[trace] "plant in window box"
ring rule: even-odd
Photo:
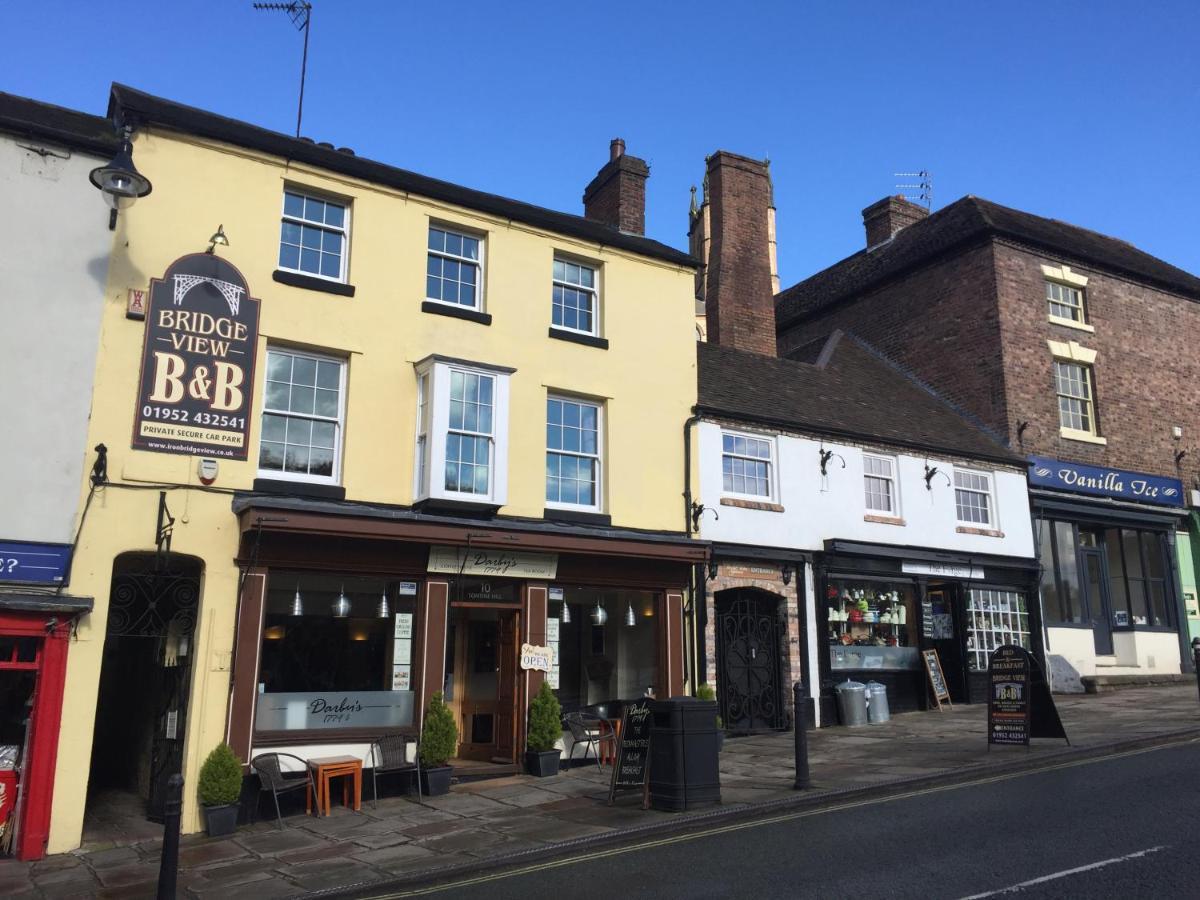
[[[433,695],[426,710],[419,751],[422,769],[421,776],[425,783],[426,793],[431,796],[448,793],[453,769],[446,764],[456,753],[458,741],[458,731],[451,711],[444,701],[443,692],[438,692]]]
[[[716,702],[716,693],[714,688],[710,685],[706,683],[697,686],[695,693],[695,697],[700,700],[712,702]],[[723,749],[725,733],[723,720],[719,713],[715,717],[717,740],[717,748],[719,753]]]
[[[531,775],[542,777],[556,775],[559,770],[561,751],[556,745],[562,735],[562,716],[561,705],[547,681],[543,681],[538,693],[530,704],[526,754],[525,759],[527,772]]]
[[[218,836],[232,834],[236,828],[243,777],[242,765],[228,745],[222,742],[210,752],[200,770],[197,789],[199,801],[205,810],[206,833],[210,836]]]

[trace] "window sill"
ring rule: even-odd
[[[577,510],[546,507],[543,514],[545,520],[566,523],[605,526],[611,526],[611,516],[607,514]]]
[[[867,514],[862,518],[866,522],[902,526],[906,526],[906,522],[903,518],[888,516]]]
[[[320,484],[311,482],[259,477],[254,479],[252,486],[254,492],[288,495],[322,499],[345,500],[346,492],[343,486],[331,484]]]
[[[762,501],[747,500],[729,497],[722,497],[720,501],[721,505],[730,506],[738,508],[782,513],[786,510],[782,505],[770,502]]]
[[[958,533],[1000,538],[1004,538],[1005,534],[1001,530],[982,528],[971,526],[956,526],[956,532]]]
[[[585,334],[568,331],[551,326],[549,329],[549,337],[560,340],[571,342],[601,349],[609,349],[609,343],[607,339]]]
[[[295,287],[323,292],[352,298],[355,294],[355,287],[349,284],[316,277],[304,274],[277,269],[273,273],[273,280],[279,283]]]
[[[458,307],[447,304],[426,300],[421,305],[421,312],[447,316],[473,322],[487,326],[491,324],[492,320],[491,314],[483,313],[476,310],[464,307]]]
[[[1078,330],[1090,333],[1096,332],[1094,326],[1071,319],[1059,317],[1052,314],[1048,316],[1048,321],[1053,324]]]
[[[489,518],[494,517],[502,505],[493,501],[482,499],[477,501],[435,497],[427,497],[413,504],[413,509],[419,512],[448,515],[462,515],[481,518]]]
[[[1060,436],[1065,439],[1100,445],[1107,445],[1106,438],[1084,431],[1070,428],[1060,427]]]

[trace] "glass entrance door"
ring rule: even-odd
[[[1114,653],[1112,630],[1112,619],[1108,580],[1103,548],[1080,547],[1079,554],[1089,619],[1093,630],[1095,651],[1097,655],[1110,655]]]

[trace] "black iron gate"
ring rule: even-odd
[[[720,593],[716,598],[718,698],[726,729],[735,732],[749,732],[784,728],[784,702],[781,687],[781,646],[780,598],[774,595],[749,589],[736,589]]]
[[[185,726],[190,689],[194,638],[199,596],[199,568],[182,567],[169,569],[121,572],[113,577],[106,637],[106,641],[118,641],[128,648],[130,639],[148,643],[144,651],[150,664],[149,682],[142,686],[152,711],[152,720],[149,724],[149,774],[146,800],[148,818],[158,821],[163,817],[168,777],[182,770]],[[120,715],[117,709],[100,709],[98,715]]]

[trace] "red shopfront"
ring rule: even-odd
[[[91,599],[27,593],[0,593],[0,790],[0,816],[3,852],[22,860],[36,860],[44,857],[49,834],[68,647],[76,618],[92,609]]]

